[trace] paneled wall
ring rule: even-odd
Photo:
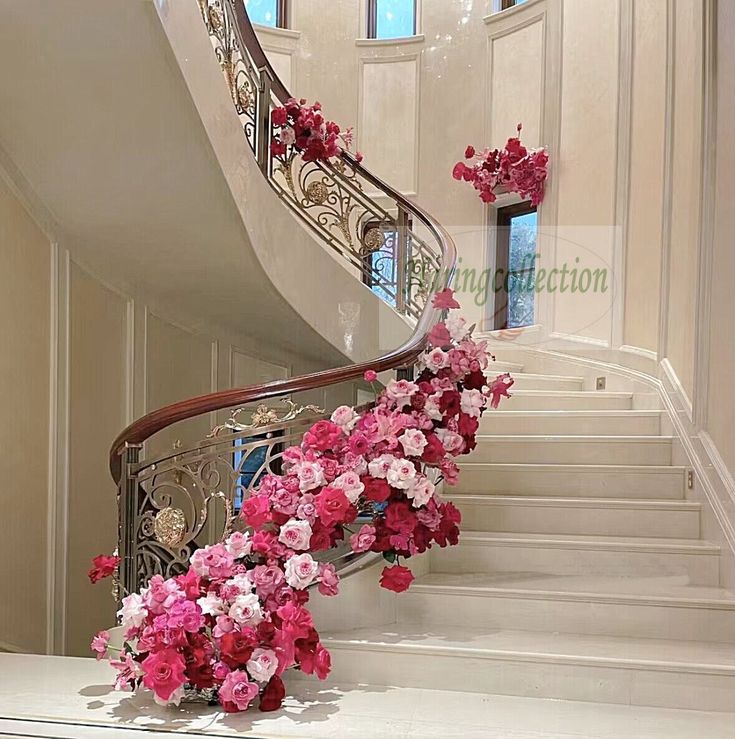
[[[109,473],[107,456],[111,442],[126,424],[157,407],[215,390],[256,384],[325,368],[320,363],[304,359],[273,345],[256,344],[249,336],[200,325],[195,332],[137,295],[135,299],[100,281],[35,221],[46,223],[46,215],[0,178],[0,256],[3,262],[0,291],[3,351],[0,355],[0,440],[3,450],[3,519],[0,549],[4,593],[14,595],[0,599],[0,649],[87,655],[91,634],[114,623],[115,605],[107,582],[92,587],[86,574],[93,556],[113,551],[117,536],[116,490]],[[218,419],[206,417],[180,424],[152,438],[145,454],[169,449],[177,439],[185,443],[204,437]],[[297,401],[329,406],[354,402],[354,386],[346,385],[306,394]]]
[[[2,452],[2,516],[0,522],[0,592],[0,649],[44,651],[46,640],[47,505],[49,484],[50,372],[50,319],[52,250],[49,241],[20,204],[5,181],[0,176],[0,255],[3,265],[0,275],[0,336],[3,340],[0,355],[0,448]]]

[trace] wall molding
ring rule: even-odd
[[[702,78],[703,90],[702,113],[702,164],[698,254],[698,275],[695,306],[694,361],[694,373],[693,421],[697,427],[702,428],[706,425],[708,412],[712,273],[714,256],[714,222],[716,197],[717,93],[717,0],[704,0],[704,10],[702,44]]]
[[[619,227],[614,230],[613,251],[613,268],[616,278],[616,288],[612,307],[611,342],[613,346],[623,345],[624,335],[627,256],[629,235],[630,188],[631,176],[631,155],[633,79],[633,0],[621,0],[619,5],[618,24],[618,99],[616,149],[617,164],[615,190],[615,222]]]

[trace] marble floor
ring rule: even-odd
[[[735,738],[735,714],[688,711],[414,689],[327,683],[310,680],[291,680],[288,685],[290,695],[281,711],[271,714],[249,713],[229,716],[206,706],[158,707],[148,695],[117,693],[110,688],[111,668],[90,659],[0,654],[0,737],[49,737],[70,739],[145,738],[175,734],[195,736],[326,739],[381,739],[474,737],[486,739],[617,739],[622,737],[640,739]]]

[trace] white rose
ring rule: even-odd
[[[294,466],[294,470],[299,480],[299,488],[302,493],[317,488],[327,483],[321,465],[315,462],[301,461]]]
[[[337,408],[333,413],[330,420],[342,429],[347,434],[353,429],[356,424],[359,417],[354,408],[344,405]]]
[[[240,595],[235,599],[230,608],[228,613],[229,617],[239,625],[255,626],[263,620],[263,617],[258,596],[254,594]]]
[[[214,592],[208,592],[206,596],[198,599],[197,604],[201,607],[203,615],[208,615],[217,616],[224,615],[227,611],[225,604]]]
[[[303,550],[308,549],[312,532],[311,526],[307,520],[291,519],[280,528],[279,540],[291,549],[298,550]]]
[[[464,446],[464,438],[459,434],[448,429],[438,428],[435,433],[442,443],[446,452],[453,455],[459,454],[462,450]]]
[[[144,604],[142,596],[136,593],[133,593],[122,599],[122,608],[116,613],[121,620],[121,626],[126,630],[132,627],[139,628],[147,618],[148,612]]]
[[[428,442],[423,432],[417,429],[407,429],[398,439],[404,449],[404,453],[408,456],[421,456]]]
[[[225,549],[236,559],[240,559],[250,554],[252,549],[252,543],[250,540],[250,533],[237,531],[230,535],[225,542]]]
[[[386,388],[385,393],[388,398],[396,403],[397,407],[401,408],[410,403],[410,398],[419,390],[418,385],[405,379],[401,380],[392,379],[388,384]]]
[[[385,479],[391,466],[396,459],[393,455],[387,454],[383,454],[369,462],[368,467],[369,472],[372,477]]]
[[[295,589],[302,590],[309,586],[315,579],[318,573],[318,564],[307,552],[299,555],[295,555],[288,559],[285,565],[285,572],[286,582]]]
[[[484,408],[486,400],[482,393],[476,389],[469,390],[463,390],[461,396],[461,410],[468,415],[476,418],[480,416],[482,408]]]
[[[449,332],[452,339],[455,343],[458,343],[464,339],[467,333],[466,326],[466,320],[460,316],[452,314],[445,322],[446,327]]]
[[[250,579],[247,574],[239,574],[224,583],[227,585],[238,590],[241,595],[246,595],[253,592],[254,586],[253,582]]]
[[[428,478],[423,477],[416,480],[412,486],[406,490],[406,494],[408,498],[412,499],[412,504],[414,508],[418,508],[426,504],[433,497],[435,490],[434,484]]]
[[[361,481],[358,474],[353,471],[348,471],[339,476],[331,483],[331,487],[341,489],[352,504],[356,503],[360,495],[364,490],[364,485]]]
[[[439,406],[439,394],[435,394],[427,397],[423,410],[423,411],[429,419],[440,421],[444,418]]]
[[[268,682],[275,673],[278,666],[278,662],[276,654],[273,650],[264,648],[256,648],[253,652],[251,658],[246,665],[248,671],[251,677],[256,681],[264,683]]]
[[[387,474],[387,481],[392,487],[400,489],[406,489],[410,487],[416,475],[416,468],[410,461],[403,459],[396,459],[391,466]]]

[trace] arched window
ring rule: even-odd
[[[368,0],[367,5],[368,16],[367,21],[367,38],[380,39],[400,38],[412,36],[417,33],[417,0]]]
[[[273,27],[285,28],[287,25],[287,10],[286,6],[287,0],[244,0],[247,12],[252,23]]]

